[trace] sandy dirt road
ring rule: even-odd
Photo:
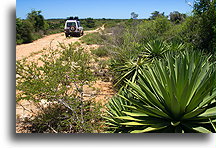
[[[45,48],[49,48],[51,46],[52,48],[56,48],[59,43],[70,44],[68,43],[80,42],[80,38],[82,37],[76,37],[66,38],[64,34],[65,33],[56,33],[58,34],[54,34],[46,36],[31,43],[19,45],[16,46],[16,60],[22,60],[20,59],[31,57],[32,59],[32,56],[36,56],[40,55],[42,50]],[[84,35],[91,33],[100,31],[102,29],[103,31],[103,26],[95,30],[86,31],[83,33],[85,33]]]

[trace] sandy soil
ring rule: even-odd
[[[54,48],[58,48],[59,43],[70,44],[68,43],[80,42],[80,37],[76,37],[66,38],[64,34],[65,33],[56,33],[58,34],[54,34],[46,36],[31,43],[27,44],[17,45],[16,48],[16,60],[20,60],[24,58],[28,58],[26,59],[32,61],[37,60],[40,56],[44,54],[49,51],[44,50],[42,49],[51,47]],[[16,132],[19,133],[24,133],[28,132],[24,130],[24,126],[27,126],[21,122],[19,121],[24,121],[26,117],[27,118],[30,118],[35,115],[35,114],[38,110],[38,108],[30,101],[26,101],[22,100],[17,103],[16,108],[16,118],[17,122],[16,127]],[[94,96],[95,100],[107,102],[108,98],[112,97],[114,93],[113,87],[111,82],[105,82],[101,80],[97,80],[93,85],[98,91],[99,92],[95,92],[86,86],[84,94],[86,93],[86,97],[88,98],[88,94],[94,94]],[[81,44],[86,50],[86,51],[90,52],[89,48],[95,48],[95,49],[99,47],[98,45],[91,45]],[[95,32],[99,32],[99,31],[104,29],[104,26],[101,27],[95,30],[86,31],[85,30],[84,35]]]

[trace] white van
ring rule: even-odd
[[[67,37],[76,35],[77,36],[82,36],[84,32],[83,31],[83,27],[81,27],[80,22],[81,21],[75,20],[67,20],[65,23],[64,32],[65,30],[65,36]]]

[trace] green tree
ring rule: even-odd
[[[211,3],[215,0],[211,1],[213,0],[195,0],[194,9],[194,13],[201,15],[202,14],[209,11],[210,6],[211,8]]]
[[[216,20],[215,22],[216,14],[216,9],[215,11],[216,5],[216,1],[214,0],[196,0],[194,5],[194,9],[193,11],[195,15],[195,16],[199,17],[200,22],[199,23],[198,28],[197,28],[199,32],[200,41],[197,45],[199,49],[207,51],[215,54],[216,48],[216,35],[215,37],[216,31]]]
[[[23,25],[22,20],[20,18],[16,18],[16,44],[21,44],[23,41],[21,34],[21,29]]]
[[[33,41],[33,31],[34,29],[32,23],[27,20],[22,20],[18,18],[16,18],[16,42],[17,44],[28,43]]]
[[[33,25],[36,32],[41,31],[39,30],[44,30],[45,28],[45,21],[43,15],[41,15],[41,12],[43,11],[37,11],[33,10],[29,13],[28,13],[27,17],[27,21],[28,19]]]
[[[137,19],[138,18],[138,14],[137,14],[134,12],[131,13],[131,18],[133,19]]]
[[[156,19],[158,17],[165,16],[163,11],[163,13],[158,12],[160,11],[155,11],[150,14],[153,16],[150,16],[150,19]]]
[[[169,16],[170,16],[170,21],[178,24],[179,23],[183,21],[186,17],[186,14],[179,13],[178,11],[173,11],[175,12],[171,12]]]

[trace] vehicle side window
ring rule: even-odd
[[[77,22],[78,27],[80,27],[80,22]]]

